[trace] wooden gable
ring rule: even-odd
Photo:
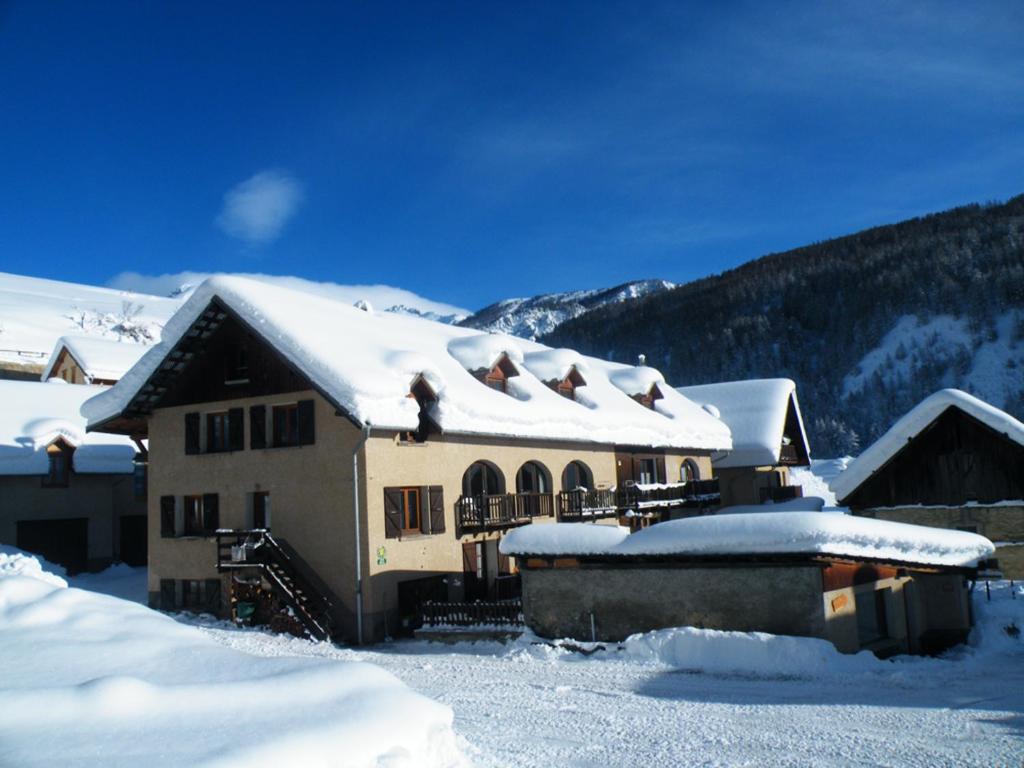
[[[805,442],[793,395],[791,394],[789,398],[786,417],[783,432],[783,441],[779,455],[779,465],[806,466],[810,464],[809,452]]]
[[[314,389],[335,405],[339,414],[356,421],[255,331],[215,298],[182,336],[120,414],[93,428],[102,431],[144,437],[147,432],[146,419],[156,408],[214,402],[231,399],[292,393]]]
[[[514,364],[509,358],[507,354],[503,353],[491,369],[483,368],[473,372],[473,375],[489,387],[503,392],[507,391],[507,379],[520,375]]]
[[[575,388],[587,385],[586,382],[574,364],[566,375],[562,380],[554,379],[544,382],[552,389],[568,399],[575,399]]]
[[[633,399],[645,407],[654,410],[656,401],[664,397],[657,384],[652,384],[647,393],[640,393],[633,395]]]
[[[911,505],[962,505],[969,501],[985,503],[1024,498],[1024,447],[957,408],[951,406],[901,449],[883,466],[840,502],[856,510],[869,508]]]

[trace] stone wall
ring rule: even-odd
[[[573,568],[527,568],[523,570],[523,599],[526,624],[540,636],[555,638],[569,637],[581,640],[619,641],[632,634],[666,627],[689,626],[720,630],[761,631],[775,634],[826,637],[820,566],[735,566],[725,567],[641,567],[614,566]],[[596,637],[591,633],[591,614]]]

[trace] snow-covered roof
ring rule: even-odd
[[[438,397],[429,414],[444,432],[601,443],[720,450],[732,447],[727,426],[669,387],[653,411],[637,403],[611,381],[614,374],[628,371],[630,367],[583,356],[588,386],[578,388],[574,402],[556,393],[531,371],[529,354],[550,349],[531,341],[387,313],[367,312],[324,297],[236,277],[216,277],[205,281],[166,326],[161,341],[110,390],[90,401],[83,409],[92,428],[122,414],[178,342],[215,299],[234,313],[311,381],[328,399],[357,422],[387,429],[415,430],[419,424],[417,402],[407,396],[416,377],[422,374]],[[494,391],[470,373],[494,364],[505,353],[520,374],[507,380],[507,392]]]
[[[142,356],[149,349],[147,345],[96,336],[76,335],[61,336],[57,342],[41,377],[44,382],[50,378],[62,351],[66,349],[78,364],[89,381],[97,380],[110,381],[119,380]]]
[[[809,447],[797,398],[795,384],[791,379],[776,378],[738,381],[681,387],[677,391],[698,405],[714,407],[731,430],[734,446],[726,456],[714,457],[713,463],[716,468],[730,468],[774,465],[778,463],[790,402],[793,407],[800,432],[799,436],[809,456]]]
[[[956,408],[973,417],[997,432],[1005,435],[1014,442],[1024,446],[1024,424],[1003,411],[959,389],[944,389],[929,396],[898,420],[891,428],[847,466],[845,470],[831,482],[831,487],[840,503],[853,493],[858,487],[886,464],[903,448],[949,408]]]
[[[971,567],[994,554],[994,545],[987,539],[977,534],[852,516],[839,513],[805,512],[777,512],[694,517],[657,524],[616,541],[611,534],[582,533],[582,527],[600,528],[596,524],[578,524],[575,531],[558,531],[564,524],[528,526],[512,531],[502,539],[501,550],[505,555],[654,556],[821,555],[933,566]]]
[[[60,381],[48,383],[0,380],[0,475],[42,475],[48,473],[49,465],[46,448],[59,438],[75,448],[71,464],[78,473],[131,473],[134,469],[134,458],[138,449],[129,437],[98,433],[86,433],[86,423],[80,412],[83,403],[107,388],[87,385],[70,385]]]

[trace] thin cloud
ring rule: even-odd
[[[225,194],[223,207],[216,220],[217,225],[227,234],[253,245],[266,244],[278,238],[287,223],[295,213],[304,196],[301,184],[287,173],[276,170],[264,170],[238,184]]]

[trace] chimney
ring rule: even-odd
[[[642,367],[646,365],[646,355],[644,354],[639,354],[638,357],[638,363],[637,363],[639,367]]]

